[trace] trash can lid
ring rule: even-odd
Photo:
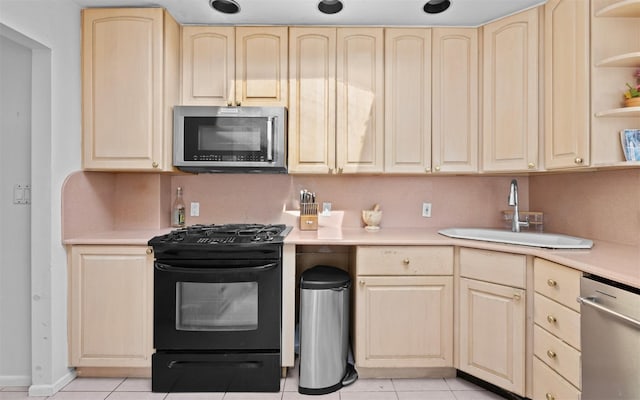
[[[302,273],[300,283],[300,288],[317,290],[322,289],[331,289],[345,287],[349,287],[351,282],[349,275],[346,271],[335,267],[323,265],[318,265],[309,269]]]

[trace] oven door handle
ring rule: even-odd
[[[226,273],[237,272],[241,270],[245,272],[250,271],[263,272],[277,267],[278,263],[272,263],[255,266],[236,266],[229,268],[208,268],[194,267],[196,268],[188,267],[181,267],[159,263],[156,263],[154,268],[160,271],[172,273],[198,273],[198,274],[215,272],[216,273]]]
[[[600,311],[613,316],[619,319],[621,319],[633,325],[638,328],[640,328],[640,321],[633,318],[610,309],[599,304],[595,300],[597,299],[594,297],[578,297],[577,300],[581,304],[592,307]]]

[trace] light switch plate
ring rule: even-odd
[[[13,197],[13,204],[27,205],[31,203],[31,188],[30,184],[14,184]]]

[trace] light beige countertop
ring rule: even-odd
[[[406,228],[382,228],[377,231],[368,231],[363,228],[328,228],[317,231],[300,231],[295,227],[284,242],[299,245],[447,245],[529,255],[542,258],[635,287],[640,288],[640,247],[625,245],[602,241],[594,241],[593,248],[586,250],[558,250],[481,241],[450,238],[437,233],[438,229]]]
[[[437,233],[437,229],[413,228],[382,228],[377,231],[368,231],[363,228],[354,228],[322,227],[317,231],[301,231],[295,226],[285,240],[285,244],[304,245],[344,245],[348,246],[369,245],[447,245],[529,255],[542,258],[635,287],[640,288],[640,247],[595,240],[593,248],[588,250],[557,250],[481,241],[450,238]],[[150,230],[124,230],[100,232],[64,240],[64,245],[147,245],[148,240],[155,236],[169,233],[173,228]]]
[[[146,246],[149,240],[154,237],[159,235],[163,235],[177,228],[165,228],[163,229],[135,230],[114,230],[92,233],[63,240],[63,245],[138,245]]]

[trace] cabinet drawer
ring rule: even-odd
[[[534,354],[542,361],[566,379],[575,386],[581,388],[581,376],[580,371],[581,355],[579,351],[568,345],[546,331],[537,325],[534,328]]]
[[[453,247],[447,246],[358,246],[356,250],[356,263],[357,275],[453,275]]]
[[[580,284],[581,272],[543,259],[536,258],[534,261],[534,290],[576,311],[580,311],[579,305],[576,300],[580,293]]]
[[[533,400],[580,400],[580,391],[573,386],[536,357],[534,357],[533,364]]]
[[[535,292],[534,297],[534,322],[538,325],[580,351],[580,314]]]
[[[522,255],[510,254],[484,250],[460,248],[460,275],[465,277],[521,288],[526,288],[526,256]]]

